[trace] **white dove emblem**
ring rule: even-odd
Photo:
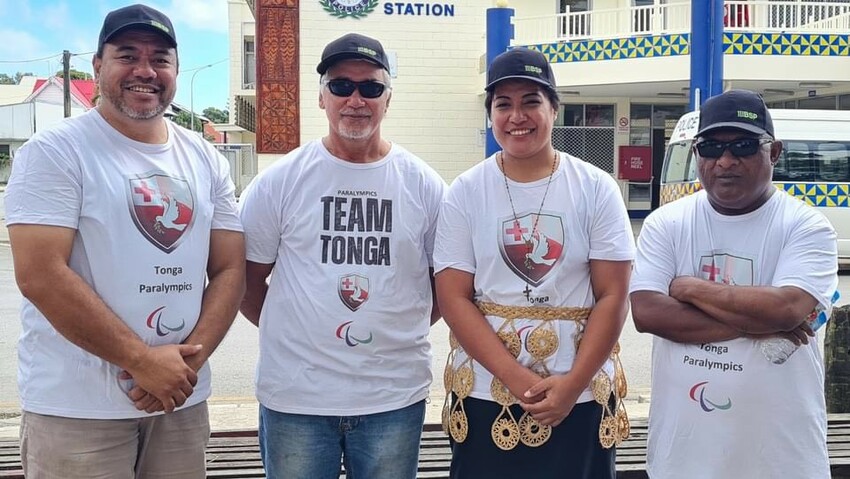
[[[164,234],[163,228],[174,229],[181,231],[185,230],[186,224],[176,224],[175,222],[179,215],[179,208],[176,201],[172,201],[169,197],[163,195],[161,198],[163,205],[163,213],[155,218],[156,220],[154,227],[159,234]]]
[[[526,253],[526,258],[536,264],[552,265],[557,259],[545,259],[545,257],[549,252],[548,238],[541,232],[536,232],[538,233],[530,237],[532,245],[531,252]]]
[[[354,290],[351,295],[350,299],[355,302],[361,302],[365,301],[366,297],[366,295],[363,291],[359,286],[360,285],[355,285]]]

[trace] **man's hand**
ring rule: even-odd
[[[753,339],[764,339],[772,337],[779,337],[787,339],[794,343],[797,346],[808,344],[810,337],[814,337],[815,333],[808,321],[804,321],[793,330],[764,335],[755,335]]]
[[[136,367],[130,368],[119,376],[120,379],[131,379],[135,380],[135,385],[128,393],[136,408],[150,413],[164,410],[166,414],[183,405],[192,393],[197,380],[196,371],[186,362],[202,350],[202,346],[181,344],[151,347]]]
[[[554,375],[546,378],[531,387],[521,398],[522,402],[520,404],[525,411],[531,414],[533,418],[542,424],[554,427],[560,424],[571,412],[578,398],[586,387],[575,383],[568,373],[564,375]],[[533,403],[528,402],[528,398],[534,398],[542,395],[543,399]]]

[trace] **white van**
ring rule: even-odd
[[[850,266],[850,111],[771,109],[776,138],[783,141],[783,151],[774,170],[773,182],[778,188],[802,200],[821,211],[832,223],[838,235],[839,263],[844,267]],[[695,158],[692,149],[693,140],[698,128],[699,111],[685,114],[677,123],[665,152],[660,191],[660,201],[662,205],[700,189]]]

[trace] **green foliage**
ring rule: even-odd
[[[19,84],[22,77],[27,76],[31,76],[34,74],[31,72],[19,72],[14,73],[14,76],[10,76],[9,74],[4,73],[0,73],[0,84]]]
[[[171,118],[175,123],[188,129],[191,129],[192,123],[192,116],[190,112],[186,111],[182,111]],[[194,121],[194,131],[199,132],[203,132],[203,123],[200,118],[196,114]]]
[[[69,70],[71,80],[90,80],[94,78],[91,74],[73,69]],[[64,72],[61,70],[54,75],[59,78],[64,78]]]
[[[4,153],[0,153],[0,169],[4,168],[10,165],[11,161],[11,159],[10,155]]]
[[[209,107],[203,110],[203,115],[213,123],[220,124],[224,123],[228,123],[229,119],[229,114],[228,110],[221,110],[215,107]]]

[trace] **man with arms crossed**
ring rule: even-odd
[[[812,479],[829,478],[822,359],[806,318],[829,309],[837,283],[837,249],[834,229],[820,213],[771,184],[773,168],[780,159],[783,143],[775,139],[772,121],[760,94],[734,89],[704,102],[694,151],[703,190],[658,209],[647,218],[640,233],[631,291],[632,312],[637,330],[654,334],[651,403],[647,460],[651,478],[766,478]],[[762,351],[763,342],[783,337],[802,345],[784,364],[775,364]]]
[[[310,142],[283,157],[257,177],[243,197],[240,213],[246,230],[248,288],[241,312],[259,328],[260,354],[257,376],[257,396],[260,402],[260,448],[268,477],[278,479],[337,479],[342,456],[350,477],[400,479],[416,477],[419,443],[430,379],[429,327],[439,316],[433,301],[430,269],[436,218],[446,184],[426,163],[400,146],[382,138],[380,127],[391,98],[388,61],[380,42],[362,35],[348,34],[326,45],[317,69],[321,76],[319,104],[328,117],[329,135]]]
[[[164,119],[163,114],[174,96],[178,69],[175,34],[169,18],[154,9],[136,4],[107,14],[92,65],[101,95],[97,108],[36,135],[18,151],[6,193],[6,210],[17,282],[25,298],[22,310],[22,334],[19,344],[19,384],[22,401],[21,456],[27,478],[196,478],[205,476],[204,450],[209,434],[206,400],[210,393],[210,371],[207,361],[233,322],[244,288],[244,243],[227,162],[206,140]]]

